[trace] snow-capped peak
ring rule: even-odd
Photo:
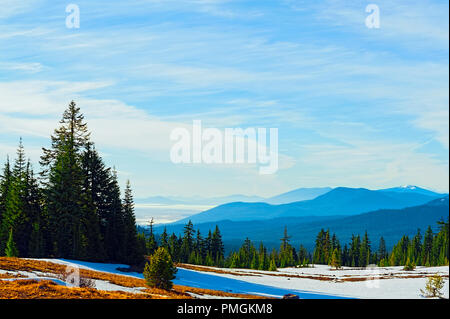
[[[417,188],[416,186],[412,185],[403,185],[405,186],[401,186],[401,188],[413,190]]]

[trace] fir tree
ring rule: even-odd
[[[184,262],[188,262],[189,257],[193,249],[194,243],[193,237],[194,235],[194,230],[192,222],[189,220],[187,224],[185,225],[184,229],[184,233],[182,241],[181,250],[181,261]]]
[[[385,260],[387,257],[387,253],[385,241],[383,237],[381,235],[379,243],[378,255],[379,261],[381,260]]]
[[[359,260],[359,264],[358,266],[362,267],[366,267],[370,262],[371,249],[370,248],[370,241],[368,236],[367,231],[366,231],[364,236],[360,247]]]
[[[125,241],[125,225],[120,190],[117,179],[117,173],[113,170],[112,176],[106,198],[105,198],[108,204],[107,215],[106,214],[105,249],[109,260],[115,262],[126,262],[126,249],[124,245]]]
[[[59,127],[51,137],[52,143],[52,149],[43,149],[44,155],[40,158],[43,169],[41,173],[45,187],[46,202],[49,215],[53,247],[53,251],[56,257],[73,258],[85,258],[85,240],[81,223],[82,213],[82,187],[83,179],[81,167],[81,158],[82,150],[89,141],[89,135],[84,118],[76,104],[72,101],[64,113]]]
[[[333,251],[331,258],[330,265],[336,269],[340,268],[341,266],[341,258],[340,253],[337,247]]]
[[[138,248],[136,221],[134,210],[134,202],[131,187],[129,179],[126,185],[123,203],[124,222],[125,228],[125,244],[126,257],[127,263],[132,264],[140,264],[143,260],[143,255],[140,255]]]
[[[86,234],[86,259],[94,261],[106,260],[106,254],[103,241],[106,231],[106,224],[107,208],[106,204],[107,192],[110,181],[109,174],[109,169],[105,168],[102,160],[92,143],[87,143],[82,158],[82,172],[83,176],[82,191],[82,209],[81,222]]]
[[[166,248],[169,252],[169,239],[166,226],[165,226],[163,232],[160,236],[160,246]]]
[[[173,285],[172,280],[175,279],[175,275],[177,270],[174,266],[170,255],[165,248],[159,247],[154,254],[150,257],[150,261],[145,266],[143,274],[147,284],[151,287],[159,288],[167,290],[171,289]]]
[[[277,271],[277,268],[276,263],[274,258],[272,258],[270,262],[269,269],[267,270],[272,271]]]
[[[6,244],[5,253],[6,257],[18,257],[19,255],[19,253],[14,240],[13,234],[13,230],[11,229],[9,233],[9,236]]]
[[[146,245],[147,249],[146,249],[148,254],[151,255],[155,252],[158,247],[157,244],[153,229],[154,225],[154,221],[153,217],[152,217],[149,222],[149,234]]]
[[[424,236],[424,239],[422,247],[421,258],[421,264],[425,266],[430,266],[432,261],[431,259],[432,255],[433,237],[433,233],[431,227],[432,226],[429,226]]]
[[[212,258],[216,266],[221,267],[223,263],[224,257],[224,248],[220,231],[217,225],[216,226],[211,238],[211,245],[210,247]]]

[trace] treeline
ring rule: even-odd
[[[259,245],[258,250],[248,238],[244,242],[240,249],[236,252],[232,252],[228,257],[226,261],[226,266],[230,268],[244,268],[275,271],[279,266],[279,268],[295,266],[305,266],[310,264],[311,257],[305,247],[301,246],[298,251],[290,244],[290,236],[288,235],[287,228],[285,228],[283,238],[282,236],[280,248],[278,251],[274,248],[269,252],[262,242]]]
[[[342,249],[337,237],[333,234],[330,238],[330,232],[322,229],[317,236],[312,262],[316,264],[327,264],[336,267],[344,266],[361,267],[365,267],[371,264],[376,264],[380,266],[397,266],[404,265],[412,268],[419,265],[424,266],[441,266],[449,264],[448,258],[449,246],[449,223],[442,221],[438,223],[439,227],[439,231],[434,234],[430,225],[422,239],[420,229],[412,239],[407,236],[402,237],[389,254],[386,248],[385,240],[382,236],[379,241],[378,249],[373,249],[367,231],[363,237],[353,235],[349,244],[345,244]]]
[[[429,226],[423,238],[420,231],[411,239],[404,235],[389,253],[384,238],[380,238],[378,248],[374,249],[367,232],[362,236],[353,234],[350,242],[342,247],[337,236],[323,229],[317,234],[314,251],[310,253],[302,244],[297,251],[290,243],[290,237],[285,227],[279,250],[273,249],[269,252],[262,242],[256,247],[247,237],[238,251],[233,251],[224,259],[223,254],[223,246],[218,226],[213,233],[209,232],[207,239],[202,239],[199,230],[196,238],[193,237],[194,229],[190,220],[184,229],[184,236],[172,234],[168,242],[166,228],[158,241],[168,250],[174,261],[200,265],[234,268],[243,268],[274,271],[278,268],[289,267],[309,267],[314,264],[323,264],[338,268],[342,266],[359,267],[365,267],[375,264],[379,266],[405,266],[411,268],[419,265],[426,266],[439,266],[448,265],[449,237],[449,222],[439,222],[439,231],[434,234]],[[151,229],[150,241],[154,251],[158,246]]]
[[[0,255],[24,257],[47,257],[99,261],[121,262],[131,264],[142,263],[144,252],[138,242],[131,184],[127,182],[123,200],[115,171],[106,166],[92,142],[84,118],[76,104],[72,101],[64,112],[59,126],[51,137],[51,148],[44,148],[40,163],[42,168],[37,178],[31,164],[26,158],[21,139],[18,148],[16,158],[12,164],[8,156],[0,178]]]
[[[151,255],[160,247],[165,248],[169,253],[173,261],[177,263],[186,263],[209,266],[225,267],[224,251],[224,247],[220,231],[217,225],[213,232],[209,231],[207,236],[203,237],[198,229],[196,232],[191,221],[186,224],[183,230],[183,234],[178,236],[174,232],[169,236],[166,229],[157,237],[153,231],[153,221],[150,221],[149,233],[146,237],[143,232],[139,234],[140,242],[146,244],[146,255]]]
[[[240,249],[236,252],[231,252],[226,258],[222,237],[218,226],[216,225],[214,231],[209,230],[208,235],[204,238],[199,230],[195,231],[193,224],[190,220],[184,227],[183,233],[178,235],[173,233],[169,236],[165,227],[161,235],[155,235],[153,231],[153,221],[150,221],[150,225],[148,233],[144,235],[145,231],[140,232],[138,236],[139,240],[141,246],[145,246],[145,251],[146,255],[151,255],[160,247],[165,248],[169,253],[173,261],[177,263],[186,263],[198,265],[232,268],[250,268],[264,270],[276,270],[277,267],[286,267],[298,265],[305,265],[310,263],[310,257],[306,249],[302,245],[298,253],[289,243],[290,239],[286,228],[283,238],[281,239],[282,243],[279,251],[273,249],[270,254],[262,242],[257,250],[251,241],[247,238]]]

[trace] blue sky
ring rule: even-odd
[[[317,1],[283,0],[274,1],[196,0],[71,1],[80,7],[80,29],[66,29],[66,6],[71,2],[36,0],[23,1],[1,0],[0,9],[0,163],[9,154],[13,157],[20,136],[37,170],[41,146],[49,146],[49,137],[70,100],[75,100],[85,114],[94,141],[108,164],[117,168],[122,186],[130,178],[137,197],[160,195],[215,196],[239,193],[251,195],[269,196],[299,187],[338,186],[377,188],[413,184],[448,193],[449,111],[449,92],[448,1],[339,1]],[[259,175],[257,165],[240,165],[172,164],[169,157],[171,128],[193,124],[192,120],[202,120],[204,127],[278,127],[280,168],[275,175]],[[380,9],[380,29],[370,29],[365,26],[366,6],[374,2]]]

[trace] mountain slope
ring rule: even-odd
[[[176,197],[170,196],[166,197],[162,196],[155,196],[144,198],[136,199],[136,203],[143,204],[173,204],[196,205],[220,205],[232,202],[247,202],[252,203],[259,202],[263,202],[271,204],[282,204],[305,200],[313,199],[322,194],[329,192],[332,188],[326,187],[320,188],[300,188],[268,198],[252,195],[254,196],[237,194],[226,196],[206,198],[207,197]]]
[[[270,248],[279,247],[281,236],[286,225],[291,236],[291,243],[297,248],[301,243],[310,250],[314,248],[314,242],[318,232],[323,228],[335,232],[343,245],[349,242],[352,234],[362,234],[367,230],[373,246],[377,250],[380,236],[383,236],[389,248],[404,235],[413,236],[419,227],[424,232],[429,225],[436,229],[436,222],[442,219],[447,219],[449,215],[449,200],[447,196],[429,202],[425,204],[401,209],[386,209],[374,211],[353,216],[328,216],[276,218],[267,220],[249,221],[225,221],[194,224],[194,227],[199,229],[204,235],[218,224],[227,249],[237,249],[246,237],[258,243],[262,241]],[[173,225],[166,225],[168,233],[182,233],[183,224]],[[156,232],[161,233],[163,226],[156,227]]]
[[[421,194],[437,198],[447,195],[445,194],[439,193],[432,191],[413,185],[406,185],[404,186],[396,187],[378,190],[381,192],[397,192],[402,193]]]
[[[328,192],[333,189],[329,187],[323,187],[321,188],[300,188],[284,193],[278,195],[267,199],[267,200],[263,201],[270,204],[284,204],[298,201],[309,200],[313,199]]]
[[[219,205],[231,202],[235,202],[239,201],[246,202],[263,202],[267,199],[257,196],[250,196],[237,194],[227,196],[206,198],[200,197],[173,197],[155,196],[144,198],[136,199],[136,203],[141,204],[149,204],[172,205]]]

